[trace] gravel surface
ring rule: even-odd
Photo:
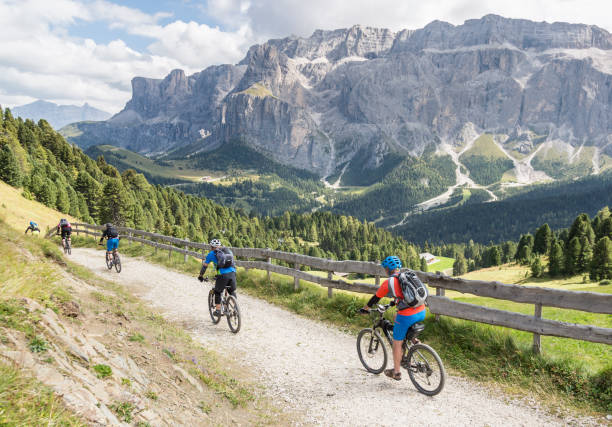
[[[71,259],[89,268],[99,275],[128,287],[137,295],[163,310],[168,318],[189,324],[190,332],[195,339],[221,353],[230,355],[252,370],[255,379],[263,385],[266,393],[275,401],[294,411],[304,414],[300,421],[304,424],[344,426],[367,425],[433,425],[480,426],[593,424],[594,419],[556,418],[534,405],[517,402],[466,379],[448,376],[444,390],[433,398],[418,393],[404,371],[402,381],[396,382],[382,375],[369,374],[363,368],[356,353],[356,338],[316,321],[304,318],[261,300],[238,293],[242,319],[242,330],[236,335],[231,333],[224,318],[218,325],[212,325],[207,306],[207,296],[211,285],[203,286],[195,277],[171,271],[138,258],[122,257],[123,270],[120,274],[105,269],[102,252],[91,249],[73,248]]]

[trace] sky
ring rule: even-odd
[[[60,104],[81,105],[86,102],[93,106],[114,114],[120,111],[131,96],[131,79],[136,76],[162,78],[177,67],[191,74],[215,64],[236,63],[242,59],[251,45],[290,35],[309,36],[316,29],[345,28],[357,24],[389,28],[393,30],[421,28],[433,20],[443,20],[459,26],[467,19],[479,18],[490,13],[510,17],[552,22],[557,21],[593,24],[612,32],[612,0],[604,0],[376,0],[126,0],[0,0],[0,106],[11,107],[42,99]]]

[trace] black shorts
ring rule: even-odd
[[[228,286],[228,290],[231,295],[235,295],[237,285],[235,272],[230,272],[232,273],[221,274],[217,276],[214,289],[215,295],[215,303],[218,304],[221,302],[221,295],[224,289]]]
[[[68,229],[66,230],[61,230],[61,238],[63,239],[67,237],[70,238],[72,229]]]

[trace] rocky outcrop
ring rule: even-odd
[[[609,152],[612,148],[612,104],[612,35],[598,27],[579,24],[533,22],[488,15],[456,26],[437,20],[419,30],[392,31],[358,26],[336,31],[316,31],[309,38],[293,37],[273,40],[252,47],[238,65],[215,66],[188,77],[180,70],[173,71],[163,80],[137,78],[133,79],[133,96],[123,111],[105,123],[77,125],[83,134],[70,138],[83,146],[104,142],[122,146],[146,154],[165,152],[175,147],[189,146],[194,151],[206,150],[238,137],[279,161],[326,175],[357,156],[369,159],[365,167],[375,168],[388,152],[420,154],[429,143],[455,142],[468,122],[480,132],[513,135],[515,140],[525,134],[562,141],[573,146],[595,145]]]

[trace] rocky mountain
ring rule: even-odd
[[[518,182],[549,178],[565,169],[581,174],[595,173],[611,165],[612,147],[612,34],[593,25],[535,22],[488,15],[457,26],[435,20],[422,29],[397,31],[357,26],[333,31],[316,31],[308,38],[292,36],[253,46],[239,64],[213,66],[189,76],[177,69],[161,80],[137,77],[132,80],[133,96],[122,111],[103,123],[77,123],[69,134],[71,140],[84,147],[102,143],[115,145],[150,155],[181,148],[185,154],[215,149],[237,137],[278,161],[329,176],[348,170],[348,175],[379,173],[388,155],[420,155],[430,145],[449,154],[456,162],[467,157],[473,167],[480,153],[469,147],[485,134],[496,156],[505,157],[497,163],[507,178]]]
[[[71,123],[82,121],[102,121],[111,117],[111,114],[93,107],[86,103],[82,106],[70,105],[58,105],[54,103],[41,100],[32,103],[12,108],[14,114],[23,118],[28,118],[37,121],[42,118],[46,119],[55,129],[59,129]]]

